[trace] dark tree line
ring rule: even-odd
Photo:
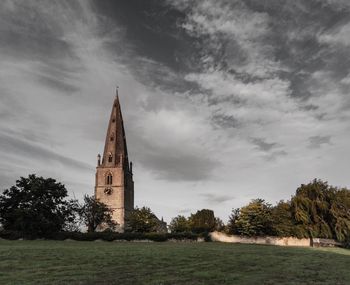
[[[315,180],[310,183],[299,187],[289,201],[281,201],[274,206],[261,199],[252,200],[249,204],[238,209],[233,209],[227,225],[214,215],[213,210],[203,209],[196,212],[187,217],[180,215],[172,219],[168,228],[173,233],[192,233],[196,234],[207,233],[215,230],[235,234],[249,236],[282,236],[333,238],[342,241],[350,240],[350,193],[349,189],[333,187],[323,180]],[[108,207],[91,196],[85,196],[82,204],[76,200],[68,199],[68,194],[65,186],[51,178],[38,177],[30,174],[27,178],[21,177],[14,186],[4,191],[0,197],[0,222],[3,229],[20,232],[27,236],[38,237],[49,237],[58,232],[67,231],[81,231],[83,225],[90,232],[108,228],[111,232],[119,226],[112,221],[112,212]],[[126,215],[125,231],[136,233],[164,233],[168,230],[165,222],[161,221],[148,207],[136,208]]]

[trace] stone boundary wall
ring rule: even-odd
[[[224,233],[218,232],[214,232],[210,233],[210,238],[211,236],[212,241],[232,243],[253,244],[265,244],[281,246],[292,246],[311,247],[310,239],[306,238],[300,239],[292,237],[282,237],[284,238],[267,236],[268,237],[246,237],[242,236],[228,235]]]

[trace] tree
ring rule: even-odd
[[[310,184],[302,185],[296,190],[296,195],[291,199],[293,216],[297,223],[301,226],[304,235],[311,237],[315,237],[332,238],[332,231],[329,224],[330,218],[329,213],[331,194],[328,184],[329,183],[314,179]]]
[[[350,191],[344,188],[339,190],[335,194],[330,207],[331,223],[331,227],[333,230],[335,236],[339,241],[343,241],[347,240],[350,245]]]
[[[272,234],[278,236],[284,237],[295,236],[301,236],[298,234],[294,219],[292,214],[291,207],[291,202],[289,201],[286,202],[282,200],[275,206],[271,209],[272,230]]]
[[[212,231],[215,229],[216,223],[215,217],[213,211],[208,209],[202,209],[193,214],[189,217],[190,230],[196,233],[207,233]]]
[[[234,224],[235,229],[238,234],[250,236],[261,236],[268,235],[272,234],[272,224],[271,209],[271,205],[267,203],[262,199],[255,199],[250,202],[247,206],[241,208],[237,217],[236,214],[238,213],[233,213],[233,218],[236,220],[229,222]]]
[[[172,219],[170,223],[169,228],[172,233],[189,232],[190,230],[190,225],[188,220],[185,216],[179,215],[178,216]]]
[[[51,178],[38,177],[33,173],[26,178],[22,177],[16,181],[16,185],[12,186],[10,189],[6,189],[0,197],[0,221],[4,229],[18,231],[31,236],[48,236],[63,229],[66,223],[74,221],[74,206],[75,202],[72,200],[67,200],[67,191],[64,185]]]
[[[296,191],[296,195],[291,199],[291,208],[292,214],[298,226],[301,230],[304,236],[312,237],[335,238],[341,241],[345,240],[350,234],[350,191],[344,188],[340,189],[328,185],[328,183],[318,179],[314,179],[313,181],[305,185],[301,185]]]
[[[146,233],[151,232],[157,232],[159,225],[160,221],[159,220],[156,216],[151,210],[150,208],[146,207],[139,208],[137,206],[133,211],[132,210],[126,218],[126,226],[125,230],[127,231],[134,232]]]
[[[225,225],[223,221],[218,217],[215,217],[215,226],[214,230],[216,231],[223,232],[227,230]]]
[[[79,215],[84,223],[87,227],[87,232],[95,232],[98,226],[106,225],[110,229],[114,230],[117,224],[112,221],[112,210],[109,209],[107,205],[99,201],[93,196],[84,195],[84,203],[78,210]]]
[[[238,219],[240,215],[240,209],[238,208],[234,208],[236,209],[232,209],[231,215],[229,217],[228,226],[227,224],[228,230],[228,232],[232,234],[239,234],[238,227],[237,229],[237,224],[236,224]]]

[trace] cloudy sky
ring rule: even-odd
[[[202,208],[211,208],[225,221],[233,208],[242,206],[254,198],[261,197],[272,203],[282,199],[289,199],[299,185],[319,177],[334,185],[350,187],[349,161],[350,117],[350,2],[346,0],[189,0],[51,1],[2,0],[0,4],[0,185],[2,190],[12,185],[18,177],[33,173],[63,181],[71,195],[80,198],[86,193],[93,194],[96,155],[102,152],[108,120],[117,84],[119,89],[130,157],[134,163],[135,203],[140,206],[146,205],[168,221],[178,214],[188,214]]]

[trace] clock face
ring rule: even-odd
[[[111,189],[113,188],[108,187],[106,189],[105,187],[104,193],[107,195],[111,195],[113,190]]]

